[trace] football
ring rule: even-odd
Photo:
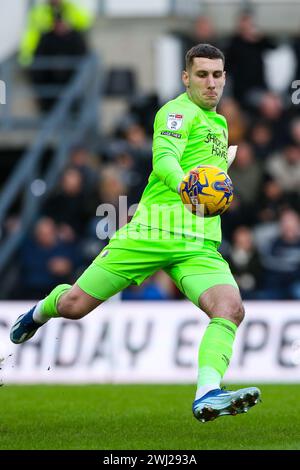
[[[209,165],[201,165],[189,171],[182,181],[179,188],[182,201],[190,212],[196,215],[206,217],[211,217],[223,214],[229,207],[233,199],[233,186],[230,178],[225,171],[217,167]]]

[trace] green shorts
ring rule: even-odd
[[[100,253],[77,281],[80,288],[90,295],[101,300],[105,300],[132,284],[140,285],[144,280],[159,270],[164,270],[188,299],[198,306],[199,297],[204,291],[213,286],[223,284],[228,284],[238,288],[227,263],[218,251],[219,242],[211,240],[205,240],[182,236],[170,238],[170,234],[149,227],[136,224],[131,222],[116,233],[109,243]]]

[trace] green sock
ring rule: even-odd
[[[42,316],[50,319],[51,318],[60,316],[57,310],[57,304],[62,294],[69,290],[72,286],[68,284],[63,284],[55,287],[48,296],[46,296],[42,303],[41,308],[41,312],[40,312]]]
[[[199,367],[197,389],[196,397],[201,396],[213,388],[219,388],[222,377],[223,377],[229,365],[232,353],[232,348],[237,326],[232,322],[223,318],[213,318],[210,322],[203,336],[199,349],[199,359],[198,361]]]

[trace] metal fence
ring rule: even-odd
[[[40,90],[46,96],[55,96],[59,93],[59,99],[51,111],[44,119],[40,119],[40,128],[30,148],[26,151],[0,192],[0,225],[2,232],[2,238],[0,242],[0,275],[12,258],[30,227],[36,216],[42,201],[53,188],[61,171],[66,164],[71,147],[82,140],[88,134],[95,137],[100,126],[98,112],[101,105],[101,69],[99,59],[92,54],[82,59],[73,61],[76,68],[76,72],[70,83],[60,90],[47,87]],[[20,120],[14,117],[10,105],[10,98],[17,92],[13,83],[9,80],[5,113],[1,120],[0,132],[4,132],[8,129],[15,129],[26,125],[26,119]],[[12,233],[5,234],[4,225],[5,220],[17,197],[22,197],[22,206],[20,214],[20,229]],[[46,170],[42,171],[41,164],[46,147],[55,141],[55,149]],[[51,67],[70,66],[70,60],[65,59],[51,63]],[[4,76],[8,79],[13,70],[14,64],[10,62],[7,66]],[[49,67],[49,60],[46,64],[41,62],[35,67]],[[77,111],[74,116],[74,104]]]

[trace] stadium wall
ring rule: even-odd
[[[21,2],[18,0],[1,0],[1,17],[0,40],[0,62],[8,57],[17,50],[18,46],[25,23],[25,18],[27,5],[26,2]]]
[[[47,323],[29,342],[16,346],[9,342],[9,329],[16,316],[31,307],[32,303],[24,302],[0,302],[1,381],[5,384],[10,383],[192,383],[196,382],[198,345],[208,322],[207,318],[192,304],[185,301],[171,302],[109,302],[97,309],[84,319],[76,322],[60,319]],[[300,302],[246,302],[247,317],[238,331],[231,365],[225,377],[225,382],[245,383],[254,381],[258,383],[277,382],[300,382]]]

